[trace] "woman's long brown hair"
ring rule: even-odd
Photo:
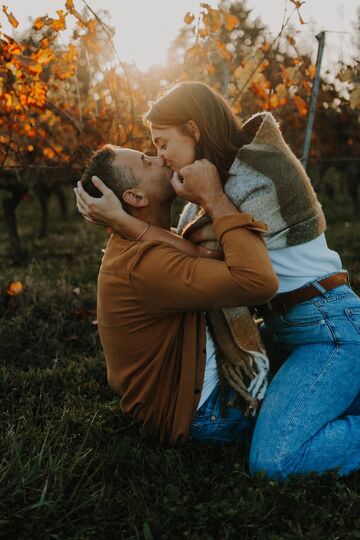
[[[204,83],[196,82],[183,82],[167,88],[153,104],[144,116],[145,125],[157,127],[166,126],[177,127],[184,133],[192,137],[190,132],[186,127],[186,123],[192,119],[197,125],[200,131],[200,138],[196,146],[196,159],[206,158],[216,166],[223,182],[227,178],[229,169],[240,147],[250,142],[250,138],[241,128],[235,116],[223,97]]]

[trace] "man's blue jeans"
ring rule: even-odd
[[[189,441],[201,443],[212,442],[216,444],[223,445],[231,443],[245,444],[249,442],[253,428],[254,420],[245,416],[243,410],[235,407],[228,407],[226,411],[226,416],[222,419],[221,412],[220,388],[218,384],[209,397],[198,410],[192,424],[189,436]],[[229,386],[226,397],[229,402],[234,394],[233,390]]]
[[[289,354],[287,359],[270,384],[258,417],[251,445],[250,460],[250,469],[252,473],[263,471],[272,478],[285,479],[291,473],[323,472],[330,469],[337,469],[341,475],[360,469],[360,299],[348,286],[340,286],[313,299],[292,307],[282,316],[271,314],[264,319],[265,326],[275,345]]]

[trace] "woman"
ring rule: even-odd
[[[248,212],[269,226],[264,237],[280,286],[277,296],[267,305],[257,308],[264,321],[264,333],[268,343],[287,358],[271,383],[264,400],[256,425],[251,448],[250,466],[251,472],[264,471],[274,478],[286,478],[290,473],[328,470],[338,468],[342,475],[360,468],[360,300],[348,285],[347,273],[343,271],[339,255],[328,249],[324,235],[325,220],[319,203],[304,170],[283,139],[277,124],[269,113],[256,115],[240,128],[227,103],[215,92],[204,84],[190,82],[176,85],[164,93],[151,107],[145,118],[158,153],[181,179],[181,169],[195,160],[206,158],[216,166],[228,196],[241,211]],[[196,205],[188,205],[180,218],[179,232],[200,243],[213,239],[207,217]],[[152,240],[157,232],[148,229],[141,240]],[[104,213],[101,221],[107,221]]]

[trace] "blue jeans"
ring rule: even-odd
[[[285,479],[291,473],[323,472],[332,469],[337,469],[341,475],[360,469],[360,299],[348,286],[343,285],[291,308],[282,316],[271,314],[264,318],[267,334],[272,336],[273,344],[289,356],[270,384],[259,414],[253,436],[250,455],[250,473],[264,471],[270,478]]]
[[[198,410],[193,421],[189,435],[189,441],[194,442],[203,443],[212,442],[219,445],[225,445],[233,442],[241,444],[245,444],[249,442],[253,428],[254,420],[250,417],[246,417],[243,410],[235,407],[228,407],[226,411],[226,416],[222,419],[221,414],[220,388],[218,384],[209,397]],[[232,398],[234,394],[233,390],[229,387],[227,391],[226,398],[228,402]]]

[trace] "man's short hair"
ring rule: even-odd
[[[92,154],[81,179],[83,187],[88,194],[94,197],[99,198],[103,195],[95,186],[92,181],[92,176],[97,176],[115,193],[121,202],[123,193],[127,190],[137,185],[137,182],[131,171],[125,167],[114,166],[113,162],[116,156],[115,150],[115,146],[108,144]]]

